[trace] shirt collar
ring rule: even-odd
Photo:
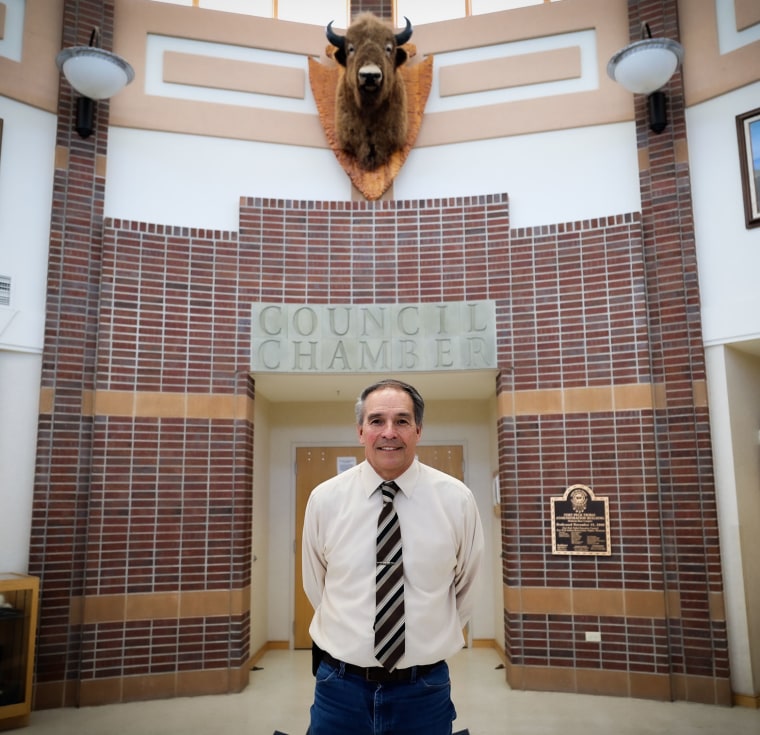
[[[411,498],[416,485],[419,472],[419,462],[416,456],[409,468],[401,475],[394,480],[406,497]],[[366,459],[362,464],[362,481],[363,487],[366,497],[370,497],[384,480],[377,474]]]

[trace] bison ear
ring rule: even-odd
[[[404,64],[408,58],[408,54],[406,50],[397,46],[395,56],[395,65],[397,68]]]
[[[345,67],[346,65],[346,53],[345,48],[338,48],[333,55],[333,58],[341,65]]]

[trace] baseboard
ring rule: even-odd
[[[269,650],[290,650],[290,643],[287,641],[268,641],[257,651],[249,657],[249,669],[253,667]]]
[[[504,665],[506,666],[508,662],[505,650],[501,647],[495,639],[472,639],[472,648],[491,648],[495,650]]]
[[[735,706],[744,707],[752,709],[760,709],[760,694],[756,695],[747,695],[734,693],[732,696],[733,703]]]

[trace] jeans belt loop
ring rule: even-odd
[[[410,675],[410,682],[412,683],[416,683],[417,675],[417,666],[413,666],[411,670]]]

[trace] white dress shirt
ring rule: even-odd
[[[415,460],[406,472],[395,480],[401,489],[394,501],[401,528],[404,575],[405,632],[405,653],[397,667],[402,668],[432,663],[453,655],[464,646],[462,629],[472,615],[473,584],[483,554],[483,532],[474,497],[461,481]],[[383,500],[377,488],[383,481],[366,460],[314,488],[307,503],[303,535],[303,587],[315,611],[309,631],[315,644],[339,660],[365,668],[380,665],[374,655],[375,575],[377,521]]]

